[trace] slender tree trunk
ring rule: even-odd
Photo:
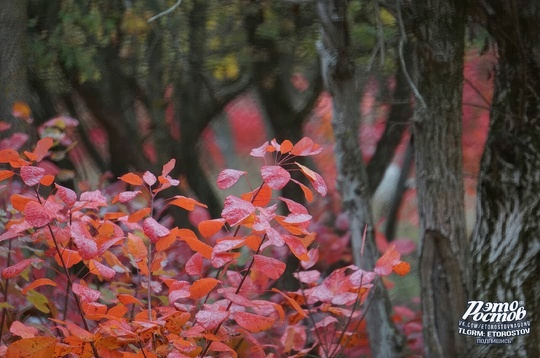
[[[538,91],[540,83],[540,8],[536,1],[516,1],[492,0],[483,4],[479,11],[497,45],[498,63],[489,134],[481,164],[477,203],[477,221],[472,235],[473,275],[473,293],[470,298],[487,302],[520,302],[528,313],[524,321],[531,321],[529,334],[513,338],[512,344],[489,345],[476,344],[474,354],[478,357],[540,357],[540,286],[539,281],[540,215],[540,99]]]
[[[319,49],[322,64],[321,69],[326,87],[333,96],[333,125],[336,141],[335,152],[338,171],[338,182],[343,202],[343,208],[349,216],[354,263],[358,266],[364,266],[370,269],[374,267],[378,253],[374,242],[373,223],[371,215],[370,194],[366,168],[363,162],[358,140],[358,132],[360,115],[358,107],[359,98],[356,84],[354,64],[349,52],[350,48],[347,14],[347,0],[338,1],[318,0],[318,12],[322,25],[322,34]],[[403,338],[394,325],[391,316],[390,302],[385,287],[379,282],[374,291],[373,301],[369,307],[366,317],[370,344],[373,356],[387,358],[401,356]],[[367,226],[367,234],[364,255],[361,255],[362,239],[365,226]]]
[[[11,133],[16,131],[27,132],[26,127],[24,122],[18,119],[12,121],[12,107],[15,102],[23,102],[30,105],[30,95],[28,87],[27,74],[27,35],[26,30],[28,25],[27,20],[27,11],[28,1],[24,0],[17,1],[7,0],[0,0],[0,121],[6,121],[12,124]],[[4,136],[9,132],[2,132],[1,135]]]
[[[417,40],[416,54],[418,63],[417,87],[425,102],[417,101],[414,122],[414,138],[420,223],[420,269],[424,340],[427,357],[467,357],[466,341],[458,333],[458,321],[466,309],[467,292],[466,287],[467,273],[466,266],[468,249],[465,230],[463,169],[461,136],[463,64],[464,48],[465,2],[461,0],[438,1],[434,0],[416,0],[410,4],[414,15],[412,26]]]

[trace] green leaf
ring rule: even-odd
[[[27,294],[26,296],[29,302],[32,303],[35,308],[44,313],[50,313],[49,305],[49,301],[48,300],[45,296],[38,292],[34,290],[30,290]]]

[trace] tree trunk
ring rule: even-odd
[[[347,0],[338,1],[318,0],[318,12],[322,25],[322,33],[319,49],[323,78],[326,86],[333,98],[333,117],[332,122],[336,140],[335,153],[338,172],[338,183],[343,202],[343,208],[349,216],[354,263],[360,267],[364,266],[371,270],[374,266],[378,255],[374,240],[369,187],[366,169],[363,162],[358,140],[358,132],[360,115],[358,107],[359,99],[356,83],[354,63],[350,55],[350,46],[347,16]],[[390,302],[386,290],[379,280],[371,303],[368,309],[366,317],[370,345],[373,356],[387,358],[401,356],[403,338],[392,322]],[[366,225],[367,231],[364,256],[361,255],[362,237]]]
[[[410,4],[414,15],[412,26],[417,40],[416,55],[418,63],[417,87],[425,102],[417,101],[413,128],[420,224],[420,269],[424,340],[427,357],[468,357],[465,341],[458,333],[458,321],[466,309],[467,291],[466,255],[468,251],[465,229],[463,168],[461,136],[463,64],[464,48],[465,2],[458,0],[447,1],[427,0],[417,0]]]
[[[15,102],[23,102],[30,105],[30,96],[27,79],[27,40],[27,11],[28,1],[24,0],[17,1],[7,0],[1,0],[0,3],[0,114],[0,121],[6,121],[12,125],[11,131],[1,133],[2,137],[14,132],[27,132],[24,121],[17,119],[12,120],[12,107]]]
[[[488,1],[480,11],[480,15],[497,44],[498,63],[489,134],[481,164],[477,202],[477,220],[472,236],[472,254],[473,292],[470,299],[488,302],[520,302],[528,313],[524,321],[532,321],[529,334],[513,338],[512,344],[476,344],[474,354],[479,357],[540,357],[540,323],[537,318],[540,311],[540,287],[538,279],[538,262],[540,247],[540,100],[537,93],[540,86],[540,9],[535,1]]]

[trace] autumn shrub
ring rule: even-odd
[[[316,194],[325,196],[327,189],[321,175],[296,162],[295,158],[317,155],[323,149],[306,137],[297,143],[272,141],[252,150],[250,155],[261,159],[260,182],[241,196],[226,196],[221,217],[201,221],[196,229],[173,227],[168,212],[174,207],[190,211],[206,206],[192,198],[171,194],[180,181],[169,175],[176,164],[174,158],[163,166],[161,173],[128,173],[118,178],[125,188],[112,194],[110,189],[76,191],[56,182],[43,166],[57,142],[50,137],[43,137],[31,152],[7,148],[0,150],[0,198],[2,205],[1,227],[2,293],[0,335],[2,339],[0,354],[9,357],[201,357],[205,356],[242,357],[299,357],[315,354],[323,357],[356,356],[369,353],[363,318],[371,300],[373,281],[395,272],[404,276],[410,268],[391,245],[370,271],[350,265],[336,269],[325,277],[314,267],[320,256],[316,234],[310,230],[312,217],[304,205],[278,195],[279,191],[290,182],[300,186],[308,203]],[[285,273],[286,265],[276,253],[285,250],[295,255],[302,263],[294,275],[301,288],[293,292],[282,291],[275,283]],[[217,178],[217,186],[225,191],[247,177],[245,170],[224,169]],[[291,178],[292,170],[300,170],[310,183],[309,187]],[[283,203],[287,210],[281,213],[277,203]]]

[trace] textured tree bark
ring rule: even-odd
[[[319,49],[323,79],[326,86],[333,98],[333,117],[332,122],[336,139],[335,152],[338,175],[338,185],[343,199],[343,208],[349,215],[352,246],[355,264],[360,267],[373,268],[378,254],[374,240],[369,187],[366,169],[363,162],[358,140],[358,128],[360,116],[358,105],[359,98],[355,78],[355,67],[349,52],[349,32],[347,26],[347,0],[318,0],[318,12],[322,28]],[[388,358],[402,356],[403,338],[391,319],[391,310],[389,298],[383,285],[379,280],[366,316],[370,346],[374,357]],[[364,255],[361,255],[362,237],[366,224],[367,230]]]
[[[461,136],[462,132],[461,125],[465,14],[465,2],[460,0],[445,1],[429,0],[419,0],[409,3],[413,16],[411,25],[414,34],[418,41],[416,49],[417,65],[417,87],[425,102],[425,109],[420,102],[416,104],[413,128],[420,224],[420,269],[424,340],[427,357],[467,357],[466,339],[458,334],[458,321],[466,309],[467,293],[467,255],[468,249],[465,231],[464,197]]]
[[[477,210],[477,220],[472,236],[472,263],[473,293],[470,299],[497,302],[522,301],[527,313],[527,320],[532,320],[530,334],[514,338],[513,344],[489,345],[475,345],[474,357],[540,357],[540,287],[538,273],[540,242],[540,103],[538,92],[540,85],[540,9],[535,1],[512,1],[494,0],[483,3],[479,8],[480,21],[484,22],[497,44],[498,64],[488,140],[482,160],[478,187]]]
[[[24,0],[17,1],[1,0],[0,3],[0,114],[0,121],[6,121],[12,124],[10,132],[2,132],[2,136],[15,132],[28,132],[24,122],[18,119],[12,120],[12,107],[14,102],[23,102],[30,105],[30,95],[28,87],[27,70],[27,56],[26,52],[27,38],[26,32],[27,26],[27,13],[28,1]]]

